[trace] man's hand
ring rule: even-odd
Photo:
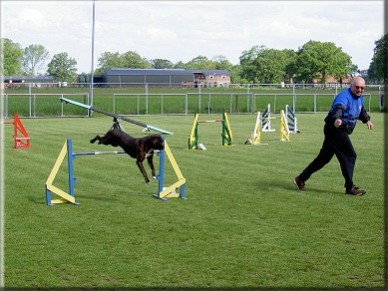
[[[367,124],[367,128],[370,130],[372,130],[374,126],[372,122],[370,121],[369,121],[365,124]]]
[[[334,123],[334,125],[337,129],[338,128],[342,125],[342,120],[340,119],[336,119]]]

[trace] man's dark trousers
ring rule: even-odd
[[[343,128],[335,128],[334,123],[330,121],[324,124],[324,139],[322,147],[318,155],[303,171],[298,177],[303,181],[308,180],[312,174],[324,167],[329,162],[335,154],[341,166],[342,174],[345,180],[345,185],[346,189],[350,189],[353,185],[353,174],[357,155],[354,149],[348,134]]]

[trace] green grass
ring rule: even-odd
[[[262,133],[262,142],[269,145],[250,146],[243,144],[253,131],[256,115],[230,115],[229,119],[234,137],[233,146],[221,146],[221,123],[199,124],[199,141],[207,146],[207,151],[187,150],[187,143],[194,116],[139,116],[134,119],[174,132],[167,140],[185,178],[187,200],[172,198],[165,202],[151,197],[157,191],[157,180],[145,185],[134,160],[124,155],[77,157],[75,161],[76,199],[80,206],[65,204],[46,207],[44,185],[66,138],[72,138],[74,151],[95,150],[113,150],[113,148],[89,143],[89,139],[108,130],[111,124],[111,118],[23,119],[23,123],[31,137],[31,148],[19,150],[12,149],[12,125],[5,125],[5,215],[5,287],[167,287],[186,287],[341,288],[382,288],[384,284],[384,175],[383,114],[373,113],[372,117],[376,128],[369,132],[361,122],[351,137],[358,156],[354,181],[369,192],[363,197],[344,196],[343,179],[336,159],[310,178],[306,185],[308,192],[297,192],[291,180],[318,154],[323,139],[322,132],[324,114],[298,114],[298,123],[301,134],[291,134],[291,142],[279,142],[278,120],[273,121],[274,133]],[[66,168],[65,162],[53,184],[67,192]],[[123,122],[126,131],[135,136],[144,135],[140,127]],[[174,181],[172,170],[166,166],[166,182]],[[200,119],[221,118],[221,114],[211,115],[200,115]]]

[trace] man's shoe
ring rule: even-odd
[[[297,177],[295,177],[293,181],[294,183],[297,187],[299,191],[305,191],[305,184],[299,177],[298,175]]]
[[[360,196],[364,195],[366,192],[366,190],[365,189],[361,189],[355,186],[352,186],[352,188],[346,189],[345,194],[351,195]]]

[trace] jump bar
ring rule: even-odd
[[[173,133],[166,130],[161,129],[157,127],[143,123],[139,121],[135,120],[116,114],[99,109],[95,108],[90,105],[87,105],[61,96],[59,101],[64,102],[70,104],[89,110],[109,116],[113,117],[117,120],[120,121],[122,120],[142,127],[147,129],[148,130],[153,130],[163,134],[169,135],[173,135]]]
[[[101,155],[118,154],[125,154],[125,151],[97,151],[93,152],[92,151],[88,152],[77,152],[73,153],[73,156],[78,156],[95,155]]]

